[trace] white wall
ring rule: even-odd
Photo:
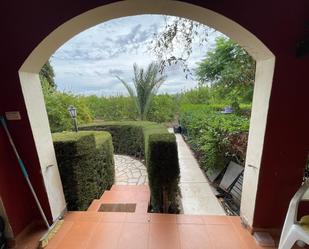
[[[59,216],[66,207],[66,204],[63,192],[62,185],[55,155],[50,129],[48,118],[45,106],[44,98],[38,74],[20,72],[19,74],[23,93],[28,115],[39,160],[47,194],[52,214],[54,220]]]
[[[245,223],[251,226],[254,218],[255,205],[258,183],[264,140],[268,110],[268,106],[270,97],[274,67],[274,57],[267,60],[261,60],[257,62],[256,69],[254,92],[250,124],[248,144],[247,147],[247,152],[244,175],[244,179],[242,191],[241,210],[241,215]]]

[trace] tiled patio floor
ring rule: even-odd
[[[264,248],[257,245],[250,234],[241,226],[239,217],[223,216],[199,216],[179,215],[157,214],[116,213],[82,212],[70,212],[65,218],[63,225],[56,235],[50,242],[46,249],[246,249],[253,249]],[[28,249],[36,247],[19,247],[18,248]]]
[[[64,218],[63,224],[55,236],[49,243],[46,249],[260,249],[264,247],[258,246],[248,231],[242,227],[239,217],[225,216],[180,215],[168,214],[155,214],[147,213],[144,203],[149,201],[149,191],[148,186],[143,185],[137,186],[125,186],[115,186],[109,191],[105,192],[103,196],[93,205],[89,207],[88,211],[68,212]],[[121,199],[123,203],[128,202],[133,202],[142,208],[137,208],[135,213],[111,212],[97,212],[98,208],[101,203],[121,203]],[[19,238],[16,249],[35,249],[38,240],[43,233],[43,229],[33,229],[33,231],[28,232]]]

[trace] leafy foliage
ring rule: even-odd
[[[138,111],[139,117],[142,120],[146,120],[149,109],[153,98],[156,94],[161,85],[165,82],[166,76],[164,75],[160,75],[159,69],[159,65],[153,62],[148,67],[146,70],[139,68],[137,64],[134,64],[133,69],[134,67],[134,76],[133,81],[135,90],[126,82],[117,76],[117,77],[127,89],[132,99],[134,99],[136,107]]]
[[[56,132],[68,130],[72,130],[73,126],[71,118],[68,111],[68,107],[71,105],[76,106],[78,114],[77,116],[77,120],[79,124],[88,123],[92,121],[93,117],[89,108],[84,100],[82,96],[77,96],[70,93],[66,93],[62,92],[56,90],[56,85],[54,79],[55,74],[51,65],[49,60],[42,68],[39,74],[40,78],[46,106],[50,127],[52,132]]]
[[[94,119],[108,121],[131,120],[137,120],[139,116],[135,107],[134,101],[131,97],[123,96],[100,97],[93,95],[89,96],[81,96],[81,97],[89,108]],[[154,96],[147,117],[149,121],[157,122],[161,123],[173,121],[178,110],[178,101],[177,97],[172,95],[166,94],[162,94]]]
[[[132,98],[125,96],[121,96],[99,97],[95,95],[89,96],[81,96],[81,97],[90,110],[91,114],[94,119],[109,121],[126,120],[135,120],[139,117],[135,106],[134,100]]]
[[[154,97],[148,114],[148,120],[151,121],[160,123],[171,122],[175,119],[179,110],[179,100],[176,95],[163,94],[162,95],[158,95]]]
[[[232,159],[241,164],[244,164],[248,131],[249,127],[249,119],[246,117],[233,114],[222,114],[211,107],[207,105],[198,105],[197,107],[192,105],[182,107],[180,118],[180,122],[189,140],[188,140],[192,147],[197,153],[200,159],[201,165],[205,170],[211,170],[217,168],[223,168],[227,162]]]
[[[182,92],[180,95],[180,103],[183,104],[209,104],[214,101],[214,99],[213,92],[211,88],[207,86],[199,86],[199,87],[186,91]]]
[[[252,100],[255,72],[255,62],[251,56],[243,49],[240,46],[229,39],[222,37],[216,38],[216,45],[214,49],[209,51],[203,61],[199,63],[196,72],[200,84],[211,84],[213,87],[221,98],[225,98],[234,101],[251,102]]]
[[[68,111],[68,107],[71,105],[75,106],[77,110],[77,118],[78,124],[88,123],[92,121],[92,116],[90,110],[85,102],[82,97],[73,95],[73,94],[54,91],[56,92],[49,92],[47,95],[45,92],[45,102],[47,110],[48,117],[52,133],[53,132],[57,132],[66,130],[68,131],[73,129],[72,119],[71,118]]]
[[[200,23],[184,18],[179,17],[165,16],[165,26],[160,33],[155,33],[153,38],[149,46],[149,50],[154,54],[155,54],[160,62],[160,68],[162,72],[165,67],[178,64],[182,66],[183,70],[186,74],[187,78],[191,73],[187,63],[190,56],[192,52],[193,46],[192,47],[193,42],[197,42],[201,45],[207,45],[208,37],[214,30]],[[177,44],[181,44],[182,46],[177,46]]]
[[[39,75],[41,82],[43,82],[48,85],[50,89],[55,90],[56,90],[56,84],[54,80],[55,74],[53,69],[49,61],[47,61],[43,66],[41,70],[40,71]]]

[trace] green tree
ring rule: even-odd
[[[39,74],[40,79],[43,87],[47,88],[47,87],[51,89],[49,90],[56,90],[56,84],[54,80],[55,74],[53,68],[50,63],[51,62],[47,61],[42,68]]]
[[[79,125],[92,122],[93,118],[91,112],[84,99],[80,96],[69,93],[60,92],[58,91],[54,91],[44,95],[47,110],[50,127],[52,132],[58,132],[66,130],[72,130],[73,126],[71,118],[68,111],[68,107],[71,105],[75,106],[77,110],[77,120]]]
[[[148,120],[151,121],[157,122],[159,123],[170,122],[174,121],[179,111],[179,102],[176,96],[175,95],[165,94],[159,94],[154,97],[148,114]]]
[[[133,79],[134,89],[128,83],[123,80],[118,76],[116,76],[122,83],[128,91],[132,99],[134,99],[136,107],[138,111],[139,117],[142,120],[146,120],[149,109],[152,101],[157,92],[160,87],[164,82],[166,78],[166,76],[160,73],[160,68],[159,64],[152,62],[145,71],[142,67],[141,69],[136,63],[133,67],[134,71],[134,75]]]
[[[220,98],[227,98],[234,103],[238,101],[247,102],[251,102],[253,93],[255,73],[255,62],[251,56],[242,48],[231,40],[224,37],[220,37],[216,39],[216,47],[208,52],[205,59],[201,62],[198,65],[195,72],[200,85],[212,85]]]
[[[183,104],[210,104],[212,100],[212,95],[211,88],[208,86],[201,86],[182,92],[180,96],[180,103]]]
[[[171,16],[165,16],[165,25],[159,32],[154,34],[153,38],[150,42],[149,46],[149,50],[157,57],[160,62],[160,70],[163,71],[166,66],[177,65],[181,65],[187,79],[187,76],[192,74],[188,65],[188,61],[192,53],[193,47],[193,43],[197,43],[201,46],[205,46],[208,45],[208,36],[214,32],[215,30],[207,26],[192,20],[184,18]]]

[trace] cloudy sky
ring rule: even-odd
[[[152,61],[156,60],[155,55],[151,54],[148,49],[154,33],[160,32],[165,25],[167,19],[163,16],[159,15],[140,15],[135,16],[120,18],[108,21],[91,28],[81,33],[74,37],[57,50],[51,58],[51,63],[54,69],[56,75],[55,79],[59,90],[88,95],[92,94],[108,96],[122,94],[127,94],[126,90],[115,76],[117,75],[128,82],[132,82],[133,67],[133,63],[137,63],[140,67],[145,67]],[[180,67],[173,67],[168,69],[166,73],[168,77],[165,83],[161,86],[160,93],[175,93],[183,90],[192,88],[197,85],[193,78],[187,80]],[[200,46],[198,42],[194,42],[193,49],[189,62],[190,69],[196,67],[196,63],[204,57],[207,50],[214,45],[214,38],[221,34],[218,32],[212,32],[208,39],[208,44],[205,46]],[[176,44],[176,49],[180,45]]]

